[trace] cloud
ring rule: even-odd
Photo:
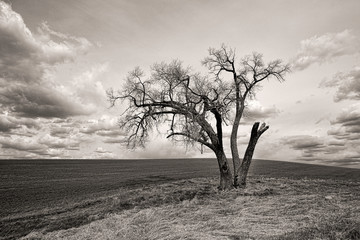
[[[186,158],[195,156],[200,153],[200,149],[197,149],[197,147],[191,147],[187,148],[181,144],[176,144],[170,140],[165,138],[157,138],[155,136],[146,143],[145,148],[139,148],[131,151],[127,151],[123,153],[123,157],[128,158],[140,158],[155,159],[178,158]],[[211,151],[211,157],[215,156]],[[205,148],[204,150],[207,150],[206,146]]]
[[[32,157],[36,158],[59,157],[66,157],[66,158],[79,156],[80,152],[73,156],[69,156],[69,152],[78,151],[81,143],[88,143],[96,140],[92,139],[89,139],[89,135],[83,134],[79,131],[79,120],[75,120],[69,119],[60,121],[41,118],[35,119],[13,117],[6,114],[0,114],[0,126],[2,131],[0,137],[0,152],[6,152],[6,157],[17,158]],[[2,124],[4,121],[6,124]],[[6,128],[2,127],[5,125]]]
[[[336,166],[349,167],[359,168],[360,162],[360,154],[356,154],[358,155],[350,155],[343,159],[335,159],[327,161],[327,163],[334,163]]]
[[[10,116],[6,113],[7,114],[0,114],[0,132],[5,132],[3,133],[10,132],[13,130],[21,128],[38,129],[40,128],[39,122],[35,120],[26,118],[18,118]]]
[[[101,137],[103,143],[114,144],[122,144],[126,142],[127,133],[119,127],[118,123],[118,119],[107,115],[103,115],[100,119],[94,119],[83,122],[81,128],[80,127],[80,132],[87,135],[91,135],[95,134],[97,136]]]
[[[308,135],[299,135],[297,136],[292,136],[286,137],[282,139],[282,143],[286,144],[292,149],[301,151],[301,157],[300,159],[304,160],[317,161],[321,161],[322,163],[331,162],[335,160],[342,160],[346,162],[350,155],[356,153],[356,150],[349,146],[346,140],[336,140],[327,138],[319,137]]]
[[[82,115],[87,115],[94,111],[95,106],[88,103],[82,100],[80,95],[70,87],[55,81],[54,77],[55,67],[62,63],[74,61],[78,55],[86,53],[91,46],[90,42],[84,38],[74,37],[51,30],[49,26],[45,23],[41,24],[36,33],[33,33],[26,25],[20,15],[12,10],[11,6],[1,1],[0,4],[0,56],[0,110],[7,111],[17,116],[33,118],[37,117],[50,118],[65,118],[69,116]]]
[[[55,126],[50,129],[50,135],[54,137],[64,138],[68,137],[68,135],[74,130],[71,128],[63,127],[59,126]]]
[[[343,127],[339,127],[337,128],[333,128],[327,131],[327,133],[328,135],[333,137],[338,140],[344,140],[351,141],[360,139],[358,134],[349,132],[348,129],[347,129]]]
[[[292,136],[283,138],[283,142],[288,145],[290,145],[290,147],[296,150],[309,150],[320,149],[324,147],[324,143],[320,138],[308,135],[299,135],[295,136]]]
[[[62,138],[54,137],[50,135],[46,134],[46,135],[40,138],[38,142],[39,143],[45,145],[50,148],[57,149],[77,150],[79,150],[80,143],[80,139],[76,139],[75,140],[74,135],[69,135],[68,138]]]
[[[118,119],[107,115],[103,115],[100,119],[94,119],[86,121],[84,126],[80,129],[81,132],[87,134],[95,134],[102,136],[119,136],[116,134],[124,134],[119,128],[118,123]]]
[[[359,103],[351,105],[347,108],[346,108],[337,116],[335,120],[331,121],[332,124],[340,124],[343,126],[351,127],[352,126],[360,126],[360,105]]]
[[[74,78],[72,82],[72,87],[75,91],[77,96],[87,103],[91,103],[95,106],[102,106],[105,108],[107,103],[106,99],[106,91],[101,82],[97,80],[105,73],[109,70],[109,63],[104,63],[100,64],[94,66],[89,70]]]
[[[97,130],[96,133],[97,135],[107,137],[113,137],[124,136],[127,134],[117,126],[118,129],[105,129]]]
[[[352,55],[359,52],[360,43],[359,42],[359,38],[353,34],[351,30],[345,30],[338,33],[327,33],[321,36],[314,36],[308,39],[301,41],[300,50],[296,56],[292,61],[292,69],[297,70],[303,70],[315,63],[321,64],[327,62],[329,62],[338,57],[346,55]]]
[[[102,141],[105,143],[112,144],[122,144],[126,143],[126,138],[122,137],[118,138],[112,137],[114,138],[106,138]]]
[[[299,160],[311,161],[315,163],[323,163],[327,164],[334,163],[334,160],[342,160],[344,165],[347,160],[348,156],[348,149],[345,142],[337,140],[337,141],[332,140],[328,142],[328,139],[320,137],[308,135],[299,135],[295,136],[290,136],[282,138],[281,142],[286,145],[288,145],[291,149],[299,151],[301,155],[300,154]],[[297,155],[293,153],[294,156]]]
[[[30,82],[34,82],[38,81],[38,76],[47,71],[43,64],[52,65],[74,60],[77,55],[86,51],[91,46],[90,42],[83,38],[79,38],[68,36],[64,34],[58,33],[50,29],[48,25],[44,22],[38,29],[38,33],[34,34],[30,31],[19,14],[13,11],[9,5],[0,1],[0,33],[1,66],[3,75],[15,81]],[[59,40],[57,43],[50,38],[55,35]]]
[[[0,142],[2,149],[7,155],[6,156],[12,158],[52,158],[54,157],[59,158],[63,158],[68,156],[66,150],[62,148],[50,148],[45,144],[39,142],[37,138],[12,135],[13,136],[7,137],[0,137]]]
[[[51,85],[47,87],[48,83],[43,83],[43,85],[30,85],[14,84],[0,89],[0,102],[7,107],[3,107],[8,111],[10,111],[19,116],[31,118],[41,117],[46,118],[51,118],[55,117],[60,118],[64,118],[76,115],[87,115],[93,112],[93,107],[85,106],[75,99],[71,95],[60,89],[59,90],[55,89]]]
[[[46,23],[42,23],[35,34],[30,31],[19,14],[13,11],[10,5],[0,1],[0,42],[2,58],[1,59],[1,65],[7,67],[1,72],[11,79],[16,79],[22,81],[37,81],[36,77],[45,71],[43,64],[53,64],[71,61],[79,54],[87,51],[91,44],[88,40],[71,36],[53,31]],[[56,42],[51,39],[55,37],[59,40]]]
[[[112,152],[107,150],[102,147],[98,147],[91,155],[86,158],[97,159],[111,159],[116,158],[116,155]]]
[[[1,152],[5,152],[7,157],[14,158],[49,158],[47,157],[55,158],[75,158],[80,156],[81,144],[85,142],[90,142],[83,135],[75,132],[68,134],[67,138],[55,137],[46,132],[48,127],[44,127],[46,128],[26,135],[21,135],[15,132],[10,135],[6,135],[0,136],[0,140]],[[74,156],[74,151],[77,153]],[[17,129],[14,131],[18,131]]]
[[[0,156],[4,158],[81,158],[85,156],[96,158],[113,158],[117,155],[111,152],[101,153],[97,150],[91,150],[105,143],[112,144],[122,144],[126,135],[119,128],[117,124],[117,119],[106,115],[103,116],[99,119],[82,120],[78,118],[54,119],[39,118],[35,119],[15,117],[10,116],[5,113],[0,115]]]
[[[11,136],[10,138],[5,138],[1,137],[0,139],[0,143],[2,146],[2,148],[13,149],[21,151],[36,152],[38,152],[44,150],[45,146],[41,144],[37,143],[37,141],[36,140],[32,138],[22,137]]]
[[[360,160],[358,157],[360,154],[360,150],[358,146],[360,145],[360,104],[354,104],[344,109],[336,118],[331,121],[331,128],[327,132],[327,136],[321,136],[301,135],[284,137],[281,142],[294,150],[297,150],[301,154],[300,159],[314,161],[318,163],[322,163],[348,166],[355,167],[360,167]]]
[[[94,151],[97,153],[108,153],[110,152],[101,147],[99,147]]]
[[[8,117],[4,115],[0,115],[0,132],[9,132],[13,129],[19,128],[20,126],[7,118]]]
[[[340,140],[345,140],[348,142],[360,141],[360,104],[356,103],[344,109],[343,110],[336,118],[336,119],[331,121],[331,123],[334,127],[328,131],[328,135]]]
[[[345,142],[337,140],[330,140],[328,144],[330,146],[337,146],[342,147],[346,145]]]
[[[277,106],[266,107],[262,106],[258,101],[252,101],[250,102],[249,102],[247,107],[244,112],[244,117],[247,122],[258,121],[260,121],[274,117],[276,117],[280,112],[281,111],[275,107]]]
[[[352,70],[346,73],[340,72],[335,75],[331,80],[324,80],[320,83],[320,87],[324,88],[327,87],[336,87],[337,91],[334,97],[334,101],[337,102],[344,100],[360,100],[360,67],[354,67]]]

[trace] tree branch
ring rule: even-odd
[[[214,145],[200,138],[197,138],[188,133],[176,132],[174,132],[170,134],[166,137],[168,138],[176,136],[183,136],[198,142],[208,147],[213,150],[215,150],[215,149]]]

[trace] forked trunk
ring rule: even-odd
[[[241,187],[245,187],[246,185],[246,181],[248,173],[250,167],[254,152],[257,142],[260,137],[269,127],[264,124],[263,123],[259,130],[258,131],[259,126],[259,122],[255,122],[252,128],[251,135],[247,148],[238,173],[239,177],[239,186]]]
[[[220,173],[220,181],[219,190],[228,190],[233,188],[232,177],[232,176],[227,159],[225,153],[221,150],[220,150],[216,152],[216,155],[219,167]]]

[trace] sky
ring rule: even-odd
[[[230,0],[226,1],[204,0],[130,0],[61,0],[0,0],[0,159],[37,158],[158,158],[215,157],[211,151],[200,152],[198,146],[187,148],[172,143],[160,133],[154,132],[145,148],[128,149],[122,145],[126,135],[118,125],[125,102],[110,109],[106,97],[106,90],[110,88],[120,89],[128,72],[139,66],[147,72],[152,64],[179,59],[197,71],[207,72],[201,62],[207,55],[209,47],[219,48],[222,43],[235,49],[238,62],[243,57],[254,52],[262,53],[266,62],[280,58],[291,65],[292,70],[282,83],[272,80],[263,83],[255,99],[249,103],[249,115],[242,123],[239,134],[240,153],[246,148],[252,123],[256,121],[266,122],[271,128],[259,139],[254,158],[302,162],[360,168],[360,21],[360,0],[310,0],[304,1],[286,0]],[[225,145],[227,156],[231,157],[228,140],[230,128],[225,126]]]

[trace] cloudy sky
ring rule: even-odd
[[[241,150],[246,146],[252,121],[265,121],[271,126],[259,143],[255,154],[257,158],[297,161],[354,167],[360,167],[360,34],[360,1],[356,0],[261,1],[240,0],[219,1],[211,0],[153,0],[149,1],[133,0],[60,0],[0,0],[0,158],[125,158],[214,157],[208,150],[203,156],[196,148],[186,150],[174,145],[156,132],[145,149],[128,150],[120,145],[125,137],[117,122],[123,106],[109,109],[105,92],[110,87],[119,88],[127,73],[137,66],[147,69],[152,63],[178,59],[200,71],[206,71],[201,65],[209,47],[219,47],[223,43],[236,49],[238,59],[255,51],[262,53],[266,62],[280,58],[292,65],[292,73],[288,74],[284,83],[272,81],[264,83],[251,105],[251,117],[244,121],[240,135]]]

